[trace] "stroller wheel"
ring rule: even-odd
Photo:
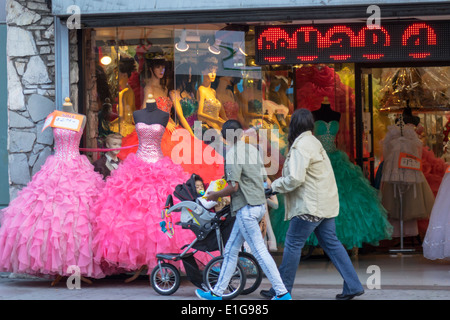
[[[173,265],[166,263],[161,263],[153,269],[150,277],[150,281],[151,285],[156,292],[162,295],[170,295],[174,293],[179,289],[181,277],[179,271]]]
[[[232,299],[236,297],[241,293],[245,286],[246,282],[246,276],[244,271],[240,264],[238,264],[236,269],[232,276],[230,281],[227,287],[222,296],[223,300],[228,300]],[[212,259],[206,266],[204,270],[203,277],[204,284],[207,288],[207,290],[212,290],[216,284],[218,280],[223,261],[223,256],[219,256]]]
[[[263,273],[261,268],[255,257],[251,254],[247,252],[239,252],[239,264],[243,269],[246,276],[246,284],[241,294],[246,295],[251,293],[255,291],[260,285],[262,281]]]

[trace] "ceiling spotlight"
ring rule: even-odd
[[[239,46],[239,52],[245,56],[248,56],[248,54],[246,54],[246,52],[241,48],[243,47]]]
[[[104,65],[108,65],[112,62],[112,58],[110,56],[107,55],[103,56],[100,60],[100,62]]]
[[[213,45],[208,47],[208,50],[212,53],[217,55],[221,53],[220,48],[219,48],[222,41],[218,39],[216,39]]]
[[[187,51],[189,49],[189,45],[186,42],[186,29],[183,29],[181,33],[180,41],[179,42],[175,44],[175,47],[178,51],[183,52]]]

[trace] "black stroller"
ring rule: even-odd
[[[230,215],[230,206],[226,206],[217,213],[209,211],[196,201],[198,196],[195,186],[195,173],[186,183],[178,185],[173,193],[181,202],[173,206],[173,196],[169,195],[162,213],[163,217],[177,211],[181,211],[180,222],[181,228],[191,230],[196,236],[193,242],[182,247],[182,253],[163,253],[157,254],[158,264],[151,272],[150,281],[154,290],[162,295],[170,295],[176,292],[180,286],[181,276],[177,268],[170,263],[170,261],[182,261],[188,279],[199,288],[206,290],[211,290],[217,282],[223,260],[223,249],[233,227],[235,218]],[[262,271],[254,256],[246,252],[240,252],[237,268],[224,294],[222,299],[232,299],[241,294],[249,294],[258,288],[262,279]],[[199,251],[209,253],[212,258],[205,267],[194,255]],[[210,252],[219,251],[222,255],[214,257]]]

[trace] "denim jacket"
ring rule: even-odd
[[[313,136],[311,131],[306,131],[296,138],[287,155],[282,172],[282,177],[276,180],[272,184],[272,190],[285,195],[285,220],[289,220],[296,216],[306,214],[322,218],[329,218],[336,217],[339,212],[339,197],[333,169],[327,154],[319,140]]]

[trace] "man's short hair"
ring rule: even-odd
[[[110,141],[114,139],[121,140],[123,139],[123,136],[121,134],[117,133],[113,133],[108,135],[107,135],[105,140],[106,142]]]
[[[226,141],[227,139],[227,134],[233,134],[236,143],[237,137],[238,139],[237,135],[241,134],[240,133],[236,133],[236,130],[241,130],[242,133],[243,129],[243,128],[240,122],[236,120],[228,120],[223,124],[221,132],[222,136]]]

